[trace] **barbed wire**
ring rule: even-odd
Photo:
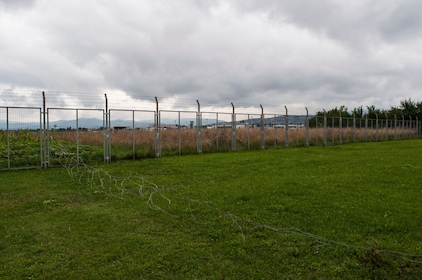
[[[63,167],[66,168],[68,175],[82,186],[88,186],[96,193],[103,193],[110,196],[121,199],[131,199],[135,195],[140,197],[145,200],[147,206],[155,210],[161,211],[171,216],[175,216],[153,202],[155,198],[159,197],[165,201],[170,205],[172,201],[164,195],[165,188],[147,181],[143,177],[131,175],[124,177],[117,177],[110,174],[106,171],[99,168],[91,167],[84,163],[82,158],[77,156],[73,153],[68,151],[65,146],[59,144],[55,144],[52,149],[52,154],[57,162]]]
[[[184,200],[196,203],[213,210],[219,212],[228,217],[234,222],[236,226],[240,229],[242,237],[245,241],[246,237],[244,235],[242,227],[239,225],[242,223],[250,224],[256,228],[260,228],[274,232],[294,234],[295,235],[306,237],[320,243],[327,245],[335,245],[351,249],[373,252],[377,254],[387,254],[396,257],[400,257],[410,262],[422,264],[422,254],[415,254],[392,250],[378,248],[372,247],[368,247],[350,244],[310,233],[297,228],[291,227],[278,227],[270,226],[261,222],[256,221],[251,219],[244,218],[233,213],[229,211],[224,211],[218,208],[214,207],[207,203],[204,203],[199,200],[191,199],[187,197],[183,197]]]
[[[219,108],[228,112],[232,112],[232,106],[235,106],[237,112],[246,113],[260,113],[263,107],[268,114],[284,114],[285,110],[284,106],[289,104],[275,104],[269,100],[264,100],[259,104],[247,102],[244,100],[229,100],[226,102],[222,100],[210,99],[195,99],[185,98],[177,96],[173,97],[159,96],[135,95],[129,95],[124,93],[110,92],[112,93],[102,92],[94,92],[55,90],[25,89],[17,89],[11,88],[7,89],[0,89],[0,106],[13,106],[17,105],[21,106],[40,107],[44,106],[42,97],[44,92],[46,97],[47,107],[84,108],[104,108],[106,93],[111,107],[122,109],[134,109],[155,110],[155,104],[157,99],[161,108],[177,110],[187,108],[195,110],[199,102],[202,108]],[[305,106],[299,110],[301,114],[305,114]]]
[[[61,166],[66,169],[70,177],[82,186],[89,186],[96,193],[102,193],[120,199],[127,199],[131,200],[137,197],[143,199],[146,205],[153,210],[159,211],[171,217],[176,218],[180,216],[169,211],[173,202],[164,192],[173,191],[187,204],[192,219],[196,224],[198,222],[191,208],[191,204],[196,204],[203,208],[209,209],[230,220],[233,225],[238,229],[243,240],[246,241],[246,236],[242,224],[248,224],[254,228],[259,228],[274,232],[292,234],[308,238],[320,243],[327,245],[334,245],[350,249],[371,252],[376,255],[383,254],[401,258],[412,263],[422,264],[422,254],[407,253],[405,252],[351,244],[313,234],[294,227],[274,227],[261,222],[246,218],[235,214],[230,211],[223,210],[214,206],[210,203],[188,197],[174,188],[166,188],[145,180],[142,176],[135,175],[131,175],[124,177],[116,177],[101,169],[92,167],[85,164],[81,158],[70,152],[63,145],[57,144],[52,150]],[[168,209],[165,209],[156,203],[157,198],[167,205]]]

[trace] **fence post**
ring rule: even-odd
[[[296,132],[296,147],[300,146],[299,145],[299,126],[298,121],[298,117],[296,114],[295,118]]]
[[[9,107],[6,107],[6,125],[7,143],[7,159],[8,169],[12,168],[11,167],[10,153],[10,136],[9,119]],[[42,161],[41,163],[43,164],[43,158],[40,160]]]
[[[395,113],[394,116],[394,140],[397,140],[397,117]]]
[[[250,149],[250,114],[248,114],[247,129],[247,138],[248,148],[248,152]]]
[[[104,162],[108,163],[111,162],[111,156],[110,152],[111,148],[110,137],[110,117],[108,107],[108,101],[107,94],[104,94],[105,98],[105,107],[103,124],[104,136]]]
[[[323,109],[324,113],[324,121],[323,136],[323,141],[325,147],[327,144],[327,120],[326,111],[327,110]]]
[[[289,147],[289,135],[288,131],[289,125],[288,110],[286,106],[284,106],[285,108],[285,147]]]
[[[219,115],[217,111],[216,116],[216,151],[219,152],[219,118],[218,114]]]
[[[80,157],[79,140],[79,122],[78,109],[76,109],[76,151],[77,163],[78,165],[81,161],[80,162]]]
[[[375,113],[376,117],[376,142],[378,142],[378,115],[379,114]]]
[[[160,157],[161,156],[160,145],[160,131],[159,133],[160,127],[160,123],[159,104],[158,99],[159,98],[155,97],[156,103],[155,122],[154,127],[155,125],[155,153],[156,157]]]
[[[365,142],[368,142],[368,115],[365,115]]]
[[[43,100],[43,125],[42,129],[43,139],[43,153],[42,164],[42,168],[46,168],[48,167],[47,156],[48,149],[47,144],[48,135],[46,119],[47,115],[46,108],[46,100],[45,93],[43,90],[42,94]]]
[[[264,130],[265,128],[264,117],[264,112],[263,107],[264,106],[260,105],[261,109],[261,114],[260,125],[261,123],[260,139],[261,149],[265,149],[265,134]]]
[[[417,115],[416,118],[416,138],[419,138],[419,123]]]
[[[306,131],[305,133],[306,137],[305,135],[306,141],[305,139],[306,145],[307,146],[309,146],[309,119],[308,108],[306,107],[305,106],[306,112],[305,127]],[[316,120],[316,127],[317,125],[317,118]]]
[[[342,112],[340,109],[339,116],[339,143],[342,144],[343,138],[342,122]]]
[[[233,103],[233,102],[231,103],[232,107],[232,151],[236,151],[236,122],[235,107]]]
[[[410,119],[409,122],[409,139],[411,139],[413,135],[412,134],[412,126],[413,128],[412,123],[412,118],[410,115],[409,118]]]
[[[404,130],[405,122],[404,115],[402,115],[402,128],[401,139],[404,139]]]
[[[356,114],[357,113],[353,112],[353,142],[356,142]]]
[[[274,148],[278,147],[277,146],[277,117],[275,113],[274,115],[274,120],[272,124],[272,126],[274,134]]]
[[[178,153],[180,157],[181,153],[181,123],[180,125],[181,120],[180,115],[180,111],[178,111]]]
[[[42,168],[43,164],[43,138],[42,119],[42,108],[40,108],[39,111],[40,112],[39,119],[39,133],[40,151],[40,165]],[[50,136],[48,139],[48,154],[47,152],[48,158],[48,165],[50,162],[50,150],[51,152]],[[47,118],[47,122],[48,124],[48,120]],[[49,123],[48,126],[49,128]],[[9,154],[8,157],[9,159]]]
[[[202,153],[202,121],[200,108],[200,104],[198,100],[196,100],[197,102],[198,107],[197,116],[197,121],[196,119],[197,125],[197,152],[198,154]]]
[[[136,111],[132,110],[132,144],[133,160],[137,159],[136,158],[136,147],[135,130],[135,112]]]
[[[385,113],[386,120],[385,124],[386,122],[386,129],[385,127],[386,134],[386,138],[387,142],[389,139],[388,132],[389,124],[388,115],[389,114]]]

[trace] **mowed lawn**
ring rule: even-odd
[[[261,151],[195,155],[133,161],[122,161],[104,165],[52,168],[45,170],[21,170],[0,173],[0,279],[401,279],[422,279],[422,140],[406,140],[375,143],[346,144],[341,146],[273,149]]]

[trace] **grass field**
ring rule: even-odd
[[[404,140],[375,143],[362,143],[337,146],[281,149],[260,151],[196,155],[118,162],[106,165],[52,168],[45,170],[21,170],[0,173],[0,279],[401,279],[422,279],[422,140]]]

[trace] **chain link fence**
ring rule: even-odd
[[[284,114],[265,114],[261,105],[261,113],[236,113],[233,105],[232,112],[202,112],[198,101],[198,110],[193,111],[173,110],[159,110],[157,100],[155,110],[108,109],[108,101],[104,109],[69,108],[47,107],[44,98],[44,107],[0,107],[0,170],[6,170],[24,168],[44,168],[57,165],[63,153],[74,155],[78,162],[108,162],[120,160],[179,155],[266,149],[270,148],[337,145],[348,143],[421,138],[421,122],[417,119],[393,118],[347,118],[340,116],[309,116],[307,110],[305,115],[289,115],[286,106]]]

